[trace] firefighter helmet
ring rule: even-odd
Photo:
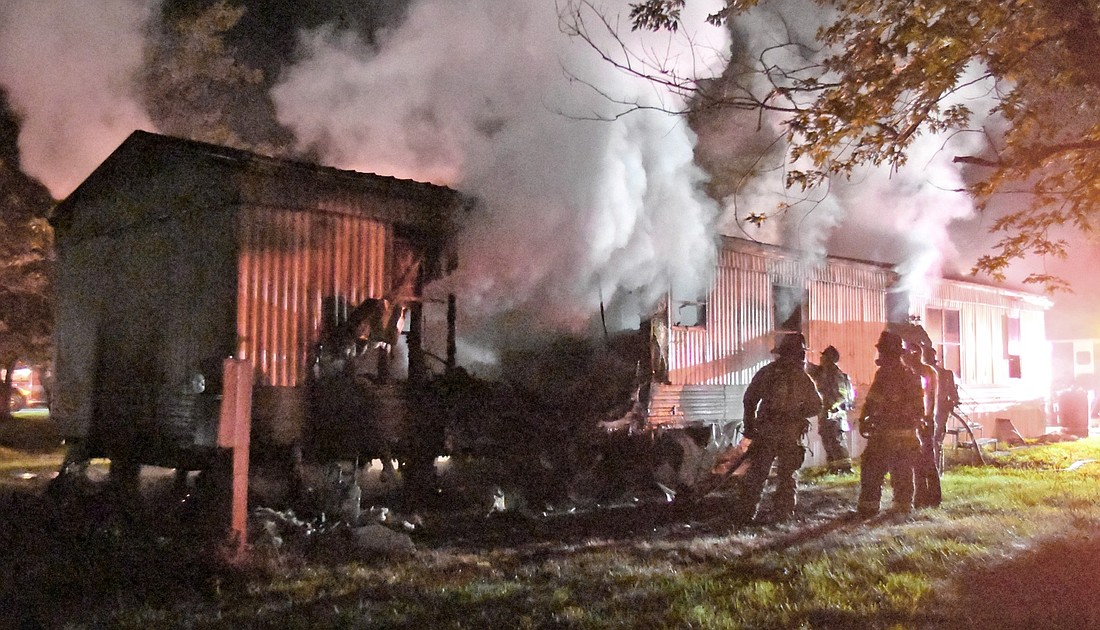
[[[902,337],[894,332],[883,331],[878,341],[875,346],[881,354],[891,356],[900,356],[904,354],[903,343]]]
[[[779,337],[771,352],[780,356],[804,356],[807,349],[805,337],[800,333],[782,333]]]

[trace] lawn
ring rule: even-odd
[[[0,604],[48,627],[191,628],[604,628],[1100,628],[1100,462],[1100,438],[1021,448],[995,454],[987,467],[955,465],[945,475],[942,508],[860,522],[846,515],[856,496],[857,479],[807,474],[795,521],[738,528],[728,525],[729,496],[718,494],[692,505],[652,504],[554,518],[473,512],[428,514],[414,536],[416,552],[394,556],[365,556],[334,545],[316,545],[307,553],[258,536],[244,564],[227,564],[212,550],[172,534],[171,528],[139,529],[143,520],[90,510],[91,521],[76,522],[35,497],[10,506],[35,517],[32,523],[8,516],[6,528],[23,527],[1,542],[0,557],[12,564]]]

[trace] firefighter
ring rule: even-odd
[[[928,344],[925,348],[925,362],[934,368],[937,372],[937,393],[934,412],[935,428],[933,435],[933,444],[935,451],[935,460],[938,472],[942,475],[943,467],[943,452],[942,447],[945,436],[948,421],[958,404],[959,400],[959,394],[953,371],[939,364],[936,351],[932,346]]]
[[[826,465],[829,473],[845,475],[853,474],[850,456],[846,443],[847,419],[847,411],[853,407],[854,399],[854,391],[849,378],[838,366],[840,355],[837,349],[830,345],[821,353],[819,364],[809,364],[808,372],[814,381],[822,398],[823,405],[822,410],[818,415],[818,432],[823,444],[827,459]]]
[[[786,333],[771,351],[778,357],[755,374],[744,394],[744,435],[750,442],[746,456],[749,467],[744,479],[742,490],[734,509],[734,520],[738,523],[750,523],[755,517],[765,484],[773,463],[777,461],[777,480],[773,500],[773,512],[777,521],[792,516],[796,501],[796,473],[801,466],[805,455],[804,437],[809,429],[809,418],[818,414],[822,406],[821,398],[813,381],[805,371],[806,341],[801,333]]]
[[[864,402],[858,421],[860,433],[869,441],[862,455],[860,490],[856,514],[861,517],[871,517],[879,512],[883,481],[886,475],[890,475],[893,492],[893,511],[906,513],[912,510],[914,493],[914,467],[919,448],[917,429],[923,418],[923,393],[920,377],[902,363],[903,349],[901,336],[884,330],[876,344],[879,355],[875,362],[879,365]]]
[[[922,420],[918,428],[920,447],[915,465],[915,483],[914,506],[918,508],[939,506],[941,498],[940,476],[936,450],[934,445],[936,429],[935,410],[938,393],[939,376],[937,369],[925,361],[927,344],[911,341],[906,341],[903,362],[921,378],[923,411]]]

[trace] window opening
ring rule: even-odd
[[[928,308],[925,314],[925,328],[936,350],[940,365],[953,371],[957,376],[961,374],[961,322],[960,311],[954,309]]]

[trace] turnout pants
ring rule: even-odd
[[[940,479],[940,450],[937,446],[936,436],[938,431],[933,422],[926,427],[922,428],[920,432],[920,444],[919,455],[915,468],[915,484],[914,507],[936,507],[940,505],[942,498]]]
[[[821,414],[818,418],[818,431],[827,459],[826,464],[828,472],[851,472],[851,462],[850,455],[845,443],[845,432],[843,426],[845,415],[843,411],[830,414]]]
[[[751,521],[756,515],[773,462],[777,464],[776,486],[773,497],[773,509],[778,516],[786,516],[793,512],[796,502],[796,482],[795,475],[803,463],[805,451],[800,435],[793,439],[788,435],[785,439],[774,436],[757,439],[750,444],[747,455],[749,467],[744,477],[740,495],[735,507],[734,520],[742,523]]]
[[[861,457],[860,490],[858,504],[859,512],[867,514],[876,513],[879,509],[885,476],[889,473],[893,492],[893,508],[906,512],[912,508],[914,495],[914,470],[919,451],[919,443],[915,430],[904,431],[892,430],[872,434]]]

